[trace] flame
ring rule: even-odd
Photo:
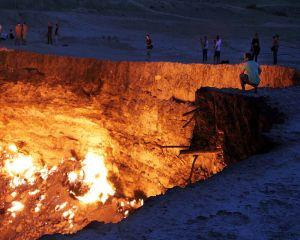
[[[82,182],[87,186],[88,186],[89,190],[85,195],[81,196],[77,196],[77,199],[83,203],[88,204],[101,201],[99,202],[105,203],[109,197],[115,194],[115,191],[110,183],[108,182],[107,177],[108,172],[104,162],[103,156],[97,154],[92,152],[88,152],[82,164],[83,178]],[[71,178],[74,179],[75,175]]]
[[[43,202],[46,198],[47,197],[43,194],[44,195],[39,196],[39,201],[36,205],[35,210],[34,208],[35,213],[37,213],[41,211],[41,207],[44,206],[42,204],[42,200]]]
[[[13,188],[17,187],[26,183],[33,184],[35,180],[35,174],[37,170],[32,157],[28,155],[28,156],[21,153],[18,153],[18,148],[14,145],[12,144],[8,146],[8,150],[13,153],[11,154],[7,154],[7,158],[4,164],[5,170],[7,173],[12,179],[10,185]]]
[[[55,207],[55,211],[59,211],[63,209],[67,206],[68,203],[66,202],[63,203],[59,205],[56,205]]]
[[[15,152],[15,154],[18,150],[17,146],[13,144],[9,144],[8,149],[9,150],[12,152]]]
[[[35,209],[34,208],[35,213],[36,213],[40,212],[42,205],[41,203],[37,203]]]
[[[22,211],[24,208],[24,207],[23,203],[22,203],[18,201],[13,201],[11,207],[6,211],[11,212],[11,216],[15,218],[16,216],[16,212]]]
[[[77,207],[73,206],[72,209],[67,210],[63,212],[62,216],[67,220],[68,220],[69,226],[69,228],[73,228],[74,224],[73,226],[73,223],[75,215],[75,211],[77,210]]]
[[[119,204],[118,212],[122,214],[123,214],[123,218],[127,218],[131,212],[143,206],[144,204],[144,200],[142,199],[133,199],[131,200],[127,199],[127,201],[120,201]]]
[[[11,195],[14,199],[17,195],[17,192],[12,192]]]
[[[9,144],[6,148],[0,147],[1,155],[5,158],[4,165],[4,170],[11,179],[10,184],[10,188],[15,188],[22,185],[28,184],[33,185],[35,182],[37,172],[43,180],[46,180],[53,172],[57,171],[57,166],[54,166],[50,169],[46,166],[42,168],[30,155],[26,155],[20,152],[15,144]]]
[[[78,175],[74,170],[73,172],[69,172],[68,175],[68,181],[71,183],[73,183],[77,181],[78,179]]]
[[[43,179],[43,185],[50,175],[58,170],[60,165],[51,167],[41,166],[38,160],[34,159],[30,154],[26,155],[19,150],[17,146],[13,144],[10,144],[4,147],[0,146],[0,155],[1,159],[4,159],[4,166],[3,170],[10,179],[10,186],[13,188],[10,194],[14,199],[19,193],[17,187],[22,185],[29,184],[31,185],[27,193],[31,200],[37,200],[33,206],[33,210],[37,215],[43,208],[47,208],[46,196],[41,188],[41,190],[35,187],[36,179],[37,178]],[[67,173],[68,182],[72,188],[68,189],[71,194],[83,204],[101,203],[105,204],[109,197],[115,195],[115,189],[108,179],[108,170],[105,164],[104,156],[98,152],[89,151],[82,162],[80,168],[76,163],[76,170]],[[118,213],[122,214],[125,219],[130,213],[144,204],[144,199],[130,199],[126,198],[119,202],[118,209]],[[67,210],[66,208],[69,204],[69,202],[63,202],[55,206],[55,211],[62,211],[62,217],[69,222],[69,227],[73,229],[75,214],[77,210],[75,206]],[[23,203],[18,201],[13,201],[10,208],[7,210],[10,214],[12,218],[16,218],[18,212],[22,211],[25,207]],[[43,194],[38,197],[32,197],[35,196],[40,193]]]
[[[32,196],[33,195],[35,195],[41,191],[37,189],[33,191],[29,191],[28,194]]]

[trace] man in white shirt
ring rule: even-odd
[[[214,39],[214,50],[215,48],[214,57],[214,64],[218,64],[220,63],[220,59],[221,47],[222,41],[220,37],[219,36],[218,34],[215,41]]]
[[[241,85],[243,92],[245,89],[245,85],[247,84],[255,88],[255,94],[257,91],[257,89],[260,82],[260,75],[262,71],[260,67],[257,62],[253,61],[253,58],[251,53],[246,53],[244,57],[244,62],[240,76]]]

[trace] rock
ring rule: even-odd
[[[22,224],[19,224],[16,228],[16,232],[18,233],[22,232],[23,228]]]
[[[11,194],[7,194],[9,195],[6,195],[5,200],[6,203],[11,203],[14,199],[13,195],[12,197]]]
[[[225,92],[221,90],[210,88],[201,88],[196,93],[196,106],[200,109],[195,112],[196,125],[194,131],[193,139],[191,145],[193,149],[198,149],[203,151],[221,148],[226,165],[228,165],[246,158],[254,154],[270,149],[272,142],[263,134],[270,130],[273,124],[278,123],[283,123],[284,117],[277,109],[268,106],[265,98],[261,97],[253,97],[245,96],[240,93],[235,93]]]

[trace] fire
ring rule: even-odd
[[[17,192],[12,192],[11,195],[14,199],[17,195]]]
[[[13,144],[10,144],[8,147],[8,148],[11,152],[15,152],[15,154],[18,150],[17,146]]]
[[[68,173],[68,179],[70,183],[72,183],[76,182],[76,181],[78,178],[78,174],[75,172],[72,172]]]
[[[35,213],[36,213],[40,212],[42,205],[41,203],[37,203],[35,209],[34,208]]]
[[[34,203],[31,211],[39,215],[41,211],[47,209],[48,203],[48,198],[52,199],[52,196],[46,196],[42,189],[34,184],[38,183],[37,179],[43,180],[42,184],[46,183],[49,176],[60,169],[60,165],[51,167],[39,165],[39,159],[35,159],[28,154],[23,153],[16,145],[12,144],[3,147],[0,145],[0,156],[3,161],[3,169],[6,175],[9,177],[11,190],[10,193],[12,199],[16,198],[19,194],[17,187],[27,185],[27,194]],[[100,203],[105,204],[109,198],[114,195],[116,191],[113,185],[108,179],[108,171],[104,157],[99,151],[89,151],[79,166],[77,165],[73,171],[65,172],[69,186],[68,191],[78,200],[82,207],[86,204]],[[77,206],[72,206],[69,201],[62,201],[54,207],[54,211],[62,213],[62,218],[69,222],[69,227],[73,228],[74,221],[77,210]],[[126,199],[119,201],[116,212],[125,218],[133,211],[143,205],[143,199]],[[7,210],[10,214],[12,218],[16,218],[18,212],[22,211],[25,207],[24,203],[12,200],[11,205]],[[64,160],[60,163],[64,165]],[[59,199],[59,195],[55,197]],[[12,223],[12,219],[8,220]]]
[[[57,169],[57,166],[53,166],[50,170],[47,166],[43,167],[34,160],[32,156],[21,153],[15,144],[9,144],[5,149],[1,146],[0,150],[1,152],[1,156],[5,159],[4,164],[4,169],[3,169],[10,178],[10,188],[16,188],[19,186],[27,184],[34,185],[36,179],[36,175],[39,174],[42,179],[46,180],[50,174],[54,173]]]
[[[29,191],[28,194],[32,196],[33,195],[35,195],[41,191],[37,189],[33,191]]]
[[[12,217],[16,218],[14,217],[16,217],[16,212],[22,211],[24,209],[24,205],[21,202],[17,201],[13,201],[11,207],[6,211],[11,212]]]
[[[63,203],[59,205],[56,205],[55,210],[55,211],[59,211],[63,209],[67,206],[68,203],[66,202]]]
[[[10,186],[13,188],[17,187],[28,182],[29,184],[33,184],[35,180],[35,174],[37,170],[32,157],[28,155],[25,155],[21,153],[19,153],[17,147],[12,144],[8,146],[9,153],[5,155],[7,156],[4,166],[5,170],[12,180],[11,181]]]
[[[107,177],[108,171],[105,165],[104,158],[103,156],[97,154],[92,152],[88,152],[82,164],[83,177],[82,181],[89,189],[87,193],[82,196],[77,196],[75,197],[83,203],[88,204],[101,201],[99,202],[105,203],[109,197],[114,195],[115,191],[112,185],[108,182]],[[69,174],[69,179],[73,180],[77,180],[77,175],[72,174],[71,177]]]
[[[74,225],[73,224],[74,219],[75,215],[75,211],[77,211],[77,207],[72,207],[72,209],[67,210],[63,212],[62,217],[67,220],[68,220],[69,226],[69,228],[73,228]]]
[[[122,214],[123,214],[123,218],[127,218],[131,212],[143,206],[144,204],[144,200],[142,199],[135,199],[131,200],[127,199],[128,200],[119,202],[118,212]]]

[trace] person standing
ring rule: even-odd
[[[23,45],[26,45],[27,43],[28,26],[25,22],[24,22],[21,27],[21,40]]]
[[[51,23],[49,21],[48,25],[47,38],[47,44],[49,44],[53,45],[53,27]]]
[[[149,34],[146,34],[146,43],[147,55],[148,61],[150,60],[151,56],[151,52],[153,48],[153,46],[151,38]]]
[[[13,29],[10,29],[9,35],[9,39],[12,40],[16,39],[15,38],[15,36],[13,30]]]
[[[6,40],[4,38],[4,34],[2,25],[0,23],[0,40]]]
[[[273,36],[272,45],[271,50],[273,54],[273,64],[276,65],[277,65],[278,59],[277,60],[279,45],[279,35],[275,34],[277,35]]]
[[[22,34],[22,27],[20,23],[18,23],[15,27],[15,37],[16,35],[15,41],[15,45],[19,45],[21,44]]]
[[[201,39],[201,43],[203,56],[203,63],[206,63],[208,60],[208,51],[209,43],[207,37],[208,36],[204,36],[204,40]]]
[[[214,51],[215,49],[214,56],[214,64],[219,64],[220,62],[221,47],[222,41],[219,35],[217,35],[215,40],[214,41]]]
[[[252,40],[251,45],[251,49],[252,57],[257,63],[258,56],[260,52],[260,43],[258,33],[255,33],[255,34]]]
[[[257,93],[257,89],[260,82],[260,75],[262,71],[258,63],[253,60],[252,55],[251,53],[246,53],[244,57],[244,62],[241,74],[240,75],[240,81],[243,92],[245,89],[245,85],[247,84],[254,87],[255,91],[255,93]]]
[[[54,36],[54,40],[56,45],[58,44],[59,30],[59,25],[57,22],[55,26]]]

